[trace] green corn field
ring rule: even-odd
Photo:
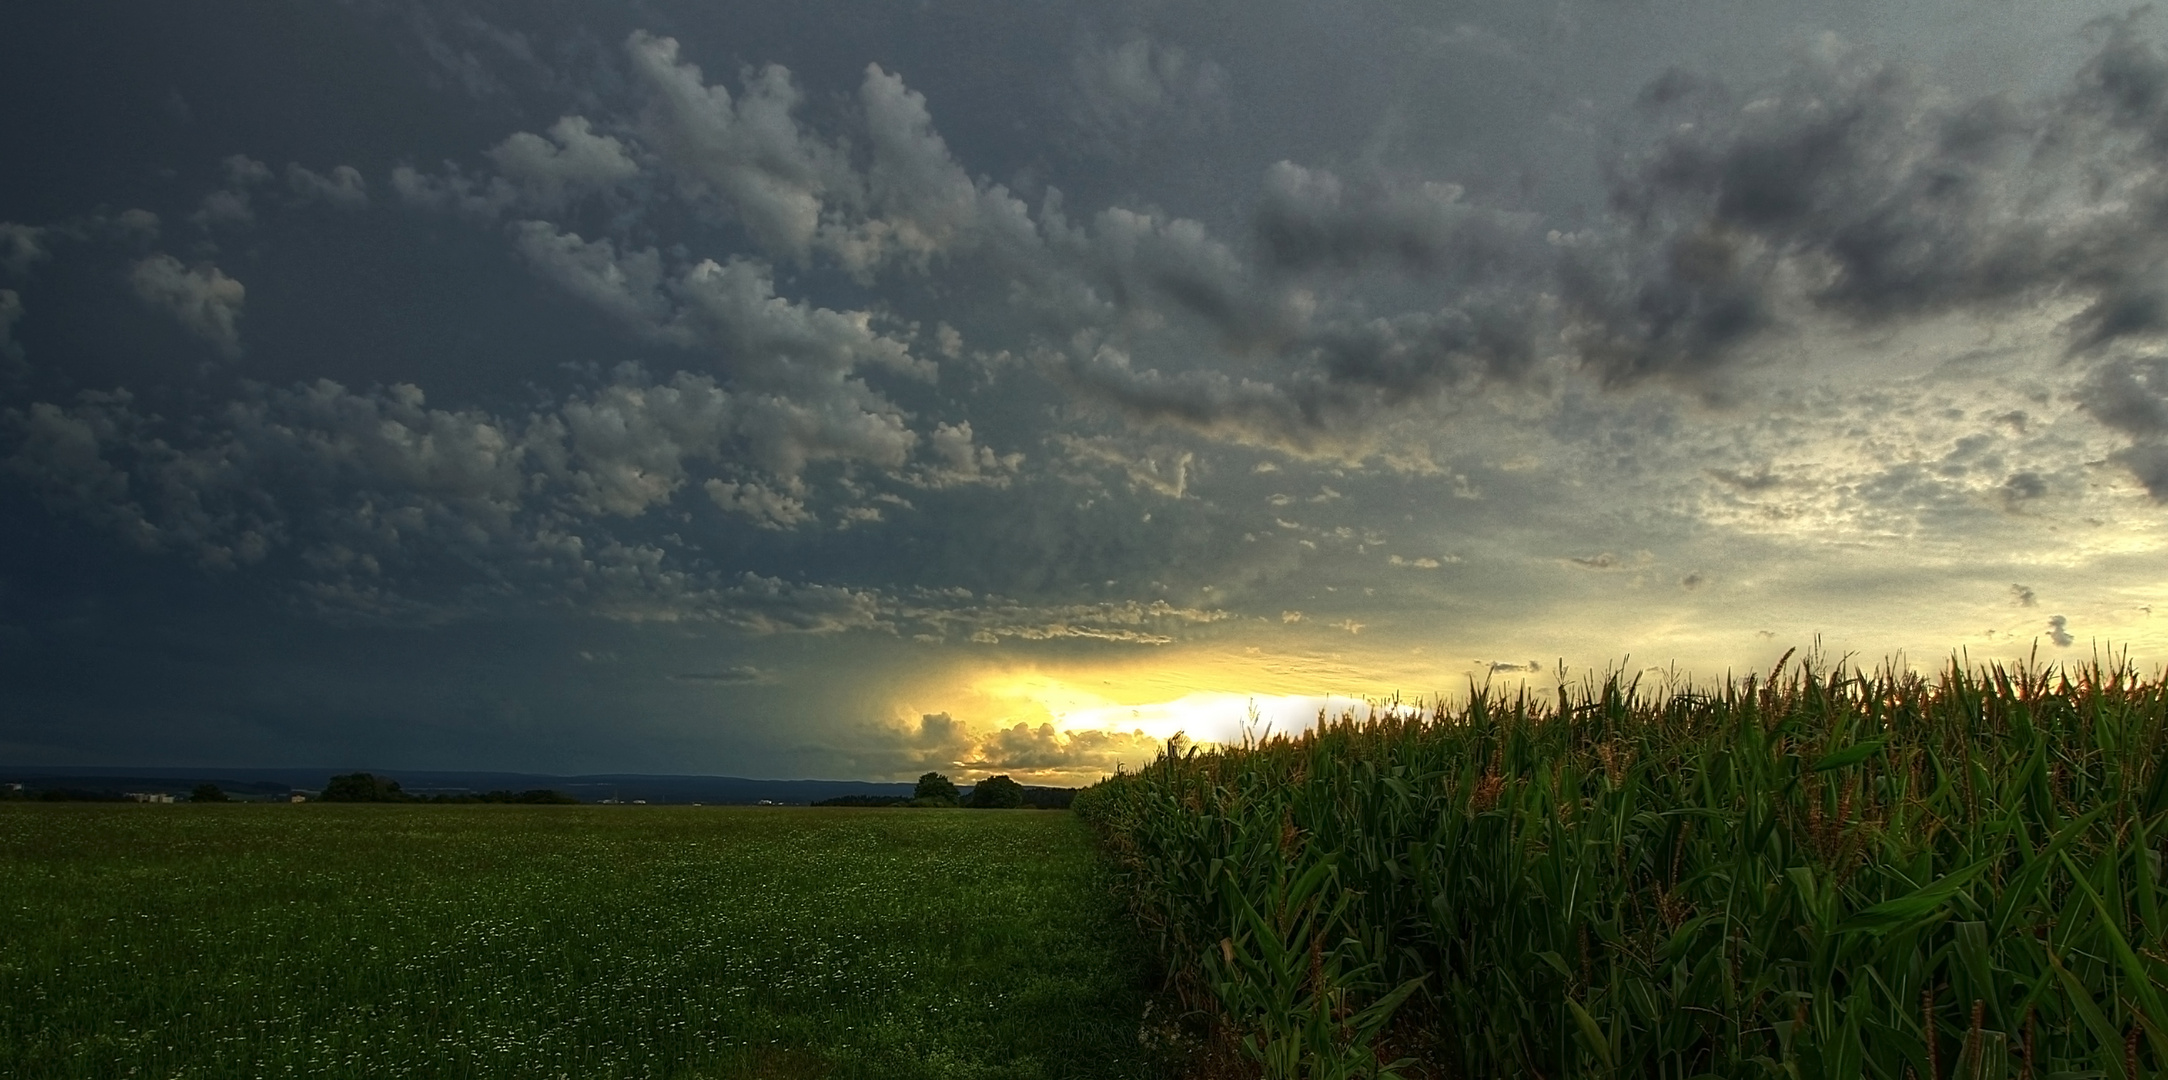
[[[1935,676],[1811,664],[1705,691],[1608,676],[1544,696],[1473,691],[1466,704],[1361,721],[1347,715],[1304,733],[1204,751],[1175,742],[1152,764],[1089,789],[1077,802],[1118,863],[1128,901],[1158,943],[1174,990],[1248,1066],[1271,1078],[1456,1077],[2130,1078],[2168,1073],[2168,895],[2160,867],[2168,828],[2168,685],[2114,661],[2074,668],[1950,666]]]

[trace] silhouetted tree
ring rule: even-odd
[[[211,783],[204,783],[196,786],[191,793],[190,800],[198,803],[221,802],[230,801],[228,796],[218,785]]]
[[[1023,804],[1024,788],[1005,774],[982,779],[975,785],[967,805],[973,808],[1017,808]]]
[[[957,803],[958,789],[949,779],[937,772],[929,772],[920,777],[914,790],[913,805],[940,805],[953,806]]]

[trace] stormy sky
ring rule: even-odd
[[[1366,699],[1553,685],[1613,666],[1714,679],[1766,668],[1793,646],[1874,662],[2168,660],[2168,307],[2168,18],[2100,4],[1589,2],[713,2],[202,0],[19,4],[0,49],[0,541],[0,763],[273,765],[898,778],[929,770],[1072,783],[1142,759],[1170,732],[1220,738]]]

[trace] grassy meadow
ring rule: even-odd
[[[1146,957],[1100,871],[1085,827],[1070,813],[741,808],[307,805],[114,805],[8,803],[0,813],[0,1077],[815,1077],[880,1079],[1156,1077],[1138,1044]]]
[[[1650,688],[1613,677],[1549,696],[1477,694],[1468,705],[1375,722],[1340,721],[1302,735],[1207,752],[1175,747],[1151,765],[1082,793],[1076,809],[1102,832],[1133,908],[1163,953],[1186,1006],[1245,1067],[1277,1080],[1384,1075],[1468,1077],[2119,1078],[2168,1074],[2168,685],[2099,665],[2065,671],[1949,668],[1938,676],[1798,668],[1727,686]]]

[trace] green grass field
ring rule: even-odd
[[[1027,1078],[1157,1076],[1136,1034],[1145,999],[1144,950],[1099,874],[1086,829],[1069,813],[615,807],[236,805],[127,806],[0,804],[0,1077],[640,1077]]]

